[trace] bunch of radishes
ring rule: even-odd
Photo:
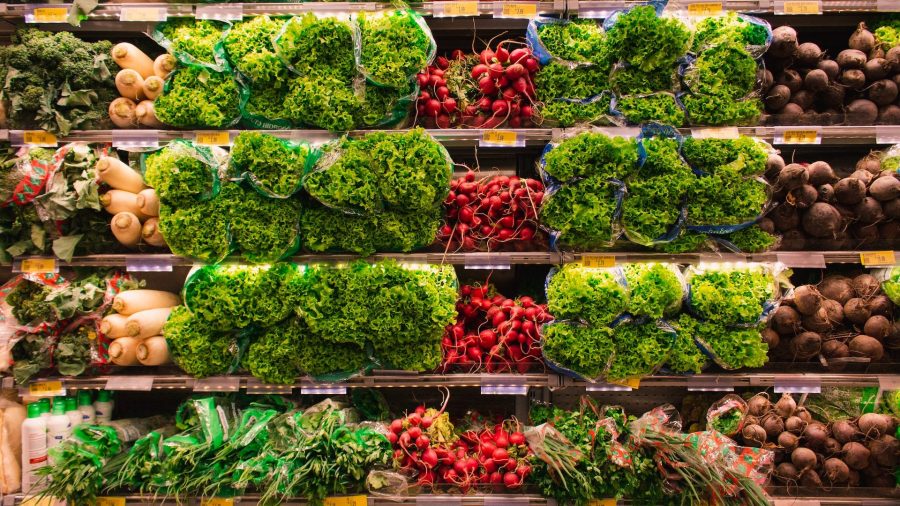
[[[438,57],[433,65],[417,76],[421,90],[417,102],[417,113],[426,127],[449,128],[463,126],[477,128],[495,128],[505,124],[512,128],[533,126],[535,91],[533,77],[541,68],[530,49],[522,43],[510,40],[498,42],[496,49],[487,48],[477,54],[467,54],[458,49],[453,51],[450,58]],[[510,51],[507,47],[515,44],[523,45]]]
[[[515,372],[524,373],[542,361],[540,328],[541,324],[551,321],[552,317],[547,311],[546,305],[537,304],[528,295],[513,300],[495,292],[491,285],[462,285],[461,297],[457,302],[457,322],[447,327],[442,343],[443,351],[442,371],[446,372],[455,366],[492,373]]]
[[[438,239],[445,244],[448,251],[465,251],[484,250],[493,251],[505,246],[525,245],[535,237],[537,230],[537,216],[544,194],[544,187],[538,179],[522,179],[516,176],[500,176],[486,177],[477,181],[474,171],[469,171],[466,175],[451,182],[451,190],[444,203],[446,221],[438,231]]]
[[[477,477],[477,482],[495,485],[501,485],[506,489],[512,490],[521,488],[532,469],[528,463],[528,457],[531,453],[524,435],[520,430],[519,424],[515,421],[510,421],[505,423],[498,423],[491,429],[487,428],[479,432],[467,431],[462,437],[462,442],[472,448],[477,449],[477,459],[480,465]]]

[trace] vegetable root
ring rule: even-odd
[[[94,166],[100,180],[114,189],[135,193],[141,192],[145,187],[141,174],[134,170],[115,156],[102,156]]]
[[[112,49],[111,54],[114,60],[121,68],[136,71],[143,79],[154,75],[154,61],[142,51],[131,43],[118,43]]]
[[[112,307],[116,312],[129,316],[138,312],[150,309],[165,308],[176,306],[181,304],[181,300],[179,296],[170,292],[158,290],[140,289],[122,292],[116,295]]]
[[[140,74],[136,71],[128,69],[123,69],[116,75],[115,82],[118,91],[123,97],[138,101],[144,99],[143,86],[144,82]]]
[[[135,247],[139,244],[141,236],[141,226],[140,221],[137,216],[132,213],[125,211],[116,214],[111,221],[111,229],[113,234],[120,243],[131,248]]]
[[[157,366],[165,364],[169,362],[169,353],[166,341],[164,337],[157,335],[148,338],[139,344],[136,351],[137,360],[143,365],[148,366]]]

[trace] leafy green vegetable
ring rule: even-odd
[[[246,131],[240,133],[235,139],[230,152],[230,161],[232,169],[238,174],[247,174],[256,187],[273,196],[286,197],[298,191],[302,178],[306,171],[311,151],[307,144],[295,145],[274,136],[259,132]]]
[[[676,339],[666,363],[668,368],[674,372],[680,374],[691,373],[697,374],[701,373],[708,361],[706,356],[695,343],[694,338],[696,334],[696,327],[699,322],[688,314],[682,312],[677,321],[672,323],[677,333]]]
[[[255,85],[251,84],[241,91],[246,97],[241,105],[242,119],[247,125],[258,128],[273,128],[273,122],[290,123],[290,113],[287,109],[285,101],[289,92],[287,88],[277,88],[264,85]]]
[[[306,249],[316,252],[325,252],[348,251],[366,256],[379,251],[396,252],[408,252],[429,245],[433,242],[441,220],[441,210],[437,207],[426,211],[414,213],[398,213],[390,210],[366,216],[351,215],[324,207],[305,208],[300,218],[301,234]]]
[[[599,177],[591,177],[575,183],[564,185],[550,195],[545,197],[539,212],[539,217],[542,224],[559,233],[562,242],[576,248],[587,248],[608,247],[616,237],[615,215],[617,208],[617,195],[620,191],[620,187]]]
[[[685,113],[677,103],[674,94],[661,92],[648,95],[634,95],[617,97],[616,107],[629,124],[639,124],[649,122],[656,122],[677,127],[683,126],[685,119]]]
[[[534,77],[536,94],[538,99],[546,103],[558,98],[585,99],[597,96],[609,89],[608,82],[611,66],[596,65],[571,68],[558,61],[552,61],[547,65],[543,66],[540,71]]]
[[[300,200],[294,199],[272,199],[237,184],[229,184],[224,186],[217,200],[220,208],[228,214],[230,222],[230,232],[235,244],[247,260],[256,263],[275,262],[293,253],[299,245]]]
[[[611,101],[611,96],[605,95],[599,97],[595,100],[582,103],[577,101],[553,100],[545,103],[539,110],[540,117],[547,126],[551,124],[561,127],[571,127],[582,123],[597,124],[609,124],[609,109]]]
[[[644,178],[648,178],[656,176],[664,176],[672,174],[680,174],[689,168],[680,154],[680,148],[678,140],[670,137],[655,136],[642,139],[641,144],[646,154],[643,162],[637,172],[637,176]]]
[[[648,71],[643,71],[637,67],[620,67],[613,70],[610,76],[610,85],[612,90],[621,95],[638,95],[664,91],[670,91],[674,89],[677,81],[677,76],[674,68],[665,67]]]
[[[356,73],[354,49],[354,32],[356,28],[351,22],[341,20],[335,17],[320,17],[311,12],[298,17],[291,18],[284,26],[276,41],[278,55],[300,76],[326,76],[348,83]]]
[[[259,83],[265,83],[266,87],[276,89],[283,87],[287,76],[287,68],[276,53],[272,42],[283,25],[283,21],[264,16],[255,16],[248,20],[235,23],[228,31],[224,40],[224,47],[227,52],[229,60],[236,70],[253,81]]]
[[[52,304],[47,301],[53,290],[48,286],[25,278],[12,289],[5,299],[5,303],[9,305],[13,316],[19,324],[28,325],[37,322],[52,322],[57,320],[56,312]]]
[[[778,237],[763,230],[757,225],[752,226],[729,234],[722,235],[722,237],[736,246],[741,252],[752,253],[758,253],[768,251],[774,246],[778,239]]]
[[[658,16],[653,5],[643,5],[634,7],[619,15],[607,33],[607,39],[611,52],[626,62],[646,71],[674,65],[677,59],[687,52],[691,41],[691,33],[687,26],[675,17]]]
[[[896,304],[900,305],[900,268],[892,268],[885,271],[882,275],[883,279],[881,285],[882,289],[889,298]]]
[[[547,23],[539,25],[537,32],[541,42],[553,56],[565,60],[580,62],[591,62],[598,63],[605,51],[605,35],[599,24],[594,19],[572,19],[565,22],[555,23]]]
[[[758,99],[752,98],[741,100],[734,100],[719,96],[711,95],[689,95],[682,96],[682,102],[692,125],[709,125],[713,126],[726,125],[755,125],[761,113],[762,105]]]
[[[304,330],[301,326],[289,321],[281,325],[274,326],[267,329],[249,346],[247,354],[244,358],[243,363],[253,376],[265,383],[280,384],[293,384],[301,373],[299,357],[301,353],[301,336]]]
[[[159,221],[160,231],[171,251],[177,255],[198,259],[206,263],[222,261],[232,250],[228,214],[221,208],[217,198],[186,207],[176,208],[161,202]]]
[[[51,350],[52,340],[50,336],[42,333],[27,333],[13,346],[12,353],[14,363],[12,367],[12,373],[16,384],[23,385],[31,378],[41,371],[50,367],[52,355]]]
[[[756,83],[757,64],[753,57],[742,47],[734,43],[723,43],[709,48],[700,53],[686,71],[683,80],[693,94],[710,95],[736,100],[744,97],[752,91]]]
[[[671,331],[660,328],[656,321],[650,320],[643,323],[624,323],[616,326],[613,330],[613,339],[615,343],[615,349],[611,364],[607,374],[607,378],[614,381],[620,381],[635,377],[645,376],[653,373],[668,360],[670,351],[674,344],[675,336]]]
[[[160,121],[168,125],[181,128],[219,128],[234,125],[240,116],[239,104],[240,100],[240,93],[236,82],[229,72],[215,72],[209,69],[190,65],[182,65],[168,78],[163,93],[156,99],[154,106],[157,117]]]
[[[765,172],[769,151],[768,146],[763,142],[748,136],[741,136],[736,139],[718,139],[712,138],[702,139],[691,137],[686,137],[682,147],[682,153],[686,161],[695,169],[707,173],[715,173],[719,167],[730,168],[740,168],[740,174],[747,176],[760,175]],[[740,165],[729,165],[739,161],[743,163]]]
[[[624,179],[633,172],[638,159],[637,144],[634,139],[618,137],[609,137],[600,133],[584,132],[564,140],[547,153],[544,158],[543,170],[558,180],[564,182],[583,177],[611,178]]]
[[[607,368],[614,349],[613,332],[609,327],[583,325],[561,322],[543,326],[542,334],[543,338],[542,353],[549,360],[556,364],[572,371],[587,379],[597,379],[602,377]]]
[[[578,264],[566,264],[552,276],[547,286],[548,311],[559,319],[581,319],[595,326],[603,326],[611,323],[628,308],[629,294],[619,269],[601,269],[584,267]]]
[[[145,169],[144,176],[148,184],[154,188],[162,201],[175,206],[188,206],[197,201],[208,199],[214,195],[218,186],[217,168],[214,163],[212,155],[207,148],[182,141],[173,141],[160,150],[150,154],[144,160]]]
[[[671,254],[700,251],[705,249],[704,247],[709,242],[706,234],[699,233],[683,229],[681,234],[671,242],[653,245],[655,248]]]
[[[82,325],[61,334],[53,354],[54,362],[60,374],[64,376],[78,376],[85,372],[91,361],[91,342],[98,338],[92,322],[87,322]]]
[[[768,346],[763,340],[758,328],[730,328],[725,325],[710,322],[696,321],[691,332],[694,338],[710,351],[714,361],[720,366],[727,370],[763,366],[768,360]]]
[[[317,73],[292,79],[290,83],[290,90],[285,99],[285,106],[289,118],[296,123],[305,124],[335,132],[352,130],[357,123],[361,105],[361,99],[357,96],[349,83],[324,73]]]
[[[692,187],[688,191],[687,202],[688,224],[693,225],[735,225],[756,219],[761,213],[768,199],[767,184],[759,179],[750,179],[725,171],[719,170],[713,175],[696,178]]]
[[[322,376],[336,373],[341,374],[351,374],[361,370],[369,363],[369,357],[365,350],[355,343],[335,343],[326,341],[308,332],[300,333],[297,351],[297,364],[300,370],[312,376]],[[409,369],[416,369],[415,365]]]
[[[163,45],[177,56],[181,53],[188,55],[194,62],[209,65],[217,65],[219,61],[217,53],[225,31],[225,24],[217,21],[209,20],[199,20],[191,18],[176,18],[157,25],[155,30],[161,37],[157,36],[157,41],[162,41]]]
[[[751,22],[734,12],[728,12],[721,16],[711,16],[702,18],[695,27],[692,45],[692,52],[699,53],[704,49],[716,45],[731,42],[736,42],[746,46],[765,46],[769,33],[764,25]]]
[[[724,413],[712,418],[709,428],[726,435],[732,435],[736,434],[740,427],[743,419],[743,412],[735,406]]]
[[[165,325],[163,331],[173,362],[190,375],[199,378],[227,373],[233,366],[237,359],[237,345],[231,335],[220,331],[195,315],[185,305],[174,308]]]
[[[631,263],[625,265],[623,269],[629,292],[628,312],[635,315],[646,316],[657,318],[679,312],[684,294],[684,287],[678,272],[678,267],[671,264],[655,263]]]
[[[435,50],[435,44],[430,32],[419,14],[411,10],[397,10],[371,14],[365,12],[360,14],[359,21],[361,40],[360,68],[369,79],[381,85],[397,88],[404,88],[415,75],[426,67]]]
[[[724,325],[755,324],[761,316],[766,303],[775,297],[775,281],[771,272],[767,267],[748,265],[740,267],[723,268],[711,267],[700,269],[693,269],[687,276],[690,287],[689,305],[696,316],[707,321]]]
[[[659,238],[670,231],[679,221],[682,215],[682,204],[689,187],[696,178],[685,165],[679,171],[663,176],[644,178],[634,177],[627,184],[628,191],[623,201],[622,212],[622,225],[629,240],[642,245],[651,245]]]

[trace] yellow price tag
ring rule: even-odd
[[[98,497],[96,501],[96,506],[126,506],[126,501],[125,497]]]
[[[783,10],[785,14],[794,14],[798,15],[811,14],[820,14],[822,13],[820,1],[815,0],[790,0],[784,2]]]
[[[872,251],[870,252],[860,252],[860,261],[863,266],[889,266],[897,264],[894,251]]]
[[[700,2],[698,3],[693,3],[688,5],[688,14],[692,16],[699,16],[704,17],[721,15],[723,12],[723,7],[721,2]]]
[[[449,2],[441,2],[441,11],[444,16],[477,16],[479,13],[478,2],[470,1],[463,1],[461,2],[455,1]]]
[[[28,145],[48,147],[54,147],[57,145],[58,141],[55,135],[48,132],[38,130],[36,131],[23,131],[23,140],[24,144]]]
[[[581,257],[581,263],[584,267],[595,268],[608,268],[616,266],[616,256],[609,255],[583,254]]]
[[[230,144],[230,136],[228,131],[197,131],[195,134],[195,142],[200,145],[217,146],[226,146]]]
[[[623,381],[618,381],[606,380],[611,384],[621,385],[629,387],[633,389],[639,389],[640,383],[640,378],[630,378]]]
[[[29,496],[31,497],[26,497],[21,501],[20,506],[54,506],[55,498],[51,497],[39,497]]]
[[[347,496],[329,497],[325,498],[324,506],[367,506],[367,497],[364,495],[358,495],[354,496]]]
[[[35,22],[42,23],[63,23],[67,22],[68,14],[68,8],[64,7],[40,7],[33,10],[33,17]]]
[[[814,130],[786,130],[783,134],[783,142],[786,144],[815,144],[818,138],[818,131]]]
[[[515,131],[497,130],[485,130],[482,135],[482,144],[506,146],[516,146],[518,143],[518,135]]]
[[[201,506],[233,506],[234,502],[234,498],[208,498],[201,500]]]
[[[618,501],[614,498],[604,498],[602,499],[591,499],[588,504],[591,506],[616,506]]]
[[[49,273],[56,272],[56,260],[53,258],[28,258],[21,261],[21,271],[24,273]]]
[[[537,4],[531,3],[520,3],[508,2],[502,4],[502,14],[504,17],[515,18],[528,18],[528,19],[536,17],[537,13]]]
[[[36,397],[49,397],[65,395],[65,390],[62,385],[62,381],[41,381],[32,383],[29,386],[29,395]]]

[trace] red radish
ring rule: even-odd
[[[465,53],[461,50],[460,49],[456,49],[451,52],[451,59],[454,60],[460,60],[464,58],[465,57]]]
[[[492,63],[495,56],[494,52],[488,48],[483,50],[480,54],[480,60],[482,64],[489,65]]]
[[[445,70],[449,67],[449,60],[445,57],[441,56],[437,56],[436,61],[437,65],[440,69]]]
[[[424,87],[428,85],[429,81],[429,74],[420,73],[418,74],[417,75],[417,80],[420,87]]]
[[[489,72],[489,68],[487,64],[478,64],[473,67],[470,76],[473,79],[477,79],[485,73]]]
[[[481,92],[486,96],[495,94],[498,90],[493,78],[488,75],[481,77],[478,81],[478,85]]]
[[[430,76],[429,81],[429,85],[437,87],[442,85],[444,81],[441,76],[440,76],[433,73]]]
[[[499,79],[504,74],[505,70],[501,63],[493,63],[489,65],[490,76],[494,79]]]
[[[498,46],[497,50],[495,53],[495,57],[498,62],[503,63],[507,63],[510,57],[510,53],[502,46]]]
[[[435,91],[437,99],[442,100],[442,101],[446,99],[450,96],[450,91],[448,90],[450,89],[445,86],[438,86]]]
[[[445,114],[439,114],[436,119],[436,126],[443,129],[450,128],[451,122],[449,115]]]
[[[448,97],[443,100],[442,105],[443,109],[448,113],[452,113],[457,111],[457,104],[456,100],[450,97]]]
[[[537,72],[539,70],[540,66],[537,60],[533,57],[529,57],[524,60],[524,67],[531,73]]]
[[[505,69],[505,76],[511,80],[514,80],[519,78],[524,75],[527,71],[524,66],[518,63],[513,63]]]
[[[495,100],[491,106],[491,110],[497,115],[504,115],[508,113],[509,109],[509,103],[505,100]],[[499,202],[499,196],[498,199]]]
[[[435,99],[431,99],[426,102],[425,108],[426,112],[429,116],[436,117],[440,112],[441,105],[439,101]]]

